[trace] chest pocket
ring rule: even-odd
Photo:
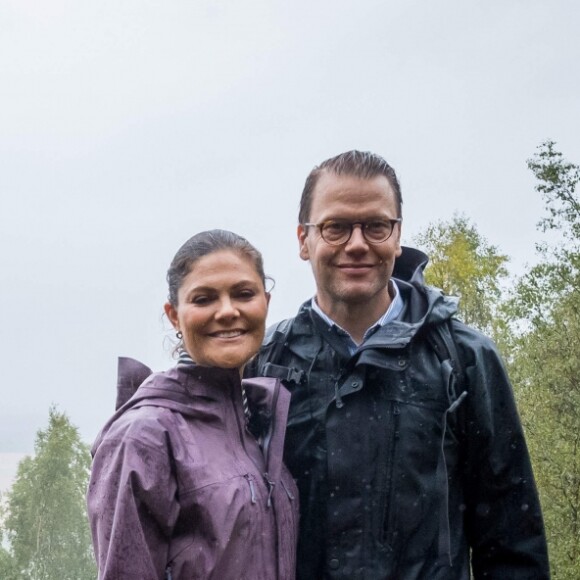
[[[362,352],[355,367],[365,375],[365,383],[382,390],[386,398],[404,405],[406,404],[429,408],[440,413],[445,411],[453,402],[455,389],[455,375],[451,366],[447,361],[441,362],[433,350],[423,345],[412,345],[404,349],[389,352],[384,349],[370,349]]]

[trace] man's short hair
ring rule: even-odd
[[[382,175],[386,177],[395,195],[398,215],[395,217],[402,217],[402,197],[400,185],[394,170],[381,156],[370,152],[363,152],[356,150],[351,150],[326,160],[314,168],[307,177],[300,202],[299,213],[299,223],[303,224],[309,222],[313,193],[319,178],[323,172],[333,173],[337,175],[345,175],[354,176],[364,179],[371,179],[377,176]]]

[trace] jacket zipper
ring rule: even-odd
[[[261,466],[258,465],[247,449],[246,442],[246,432],[250,436],[245,427],[242,427],[236,407],[235,399],[232,396],[231,401],[238,428],[238,433],[241,445],[247,457],[259,472],[262,473]],[[257,502],[254,483],[255,479],[252,474],[248,473],[243,476],[248,482],[252,497],[252,504]]]
[[[447,465],[445,450],[445,440],[448,427],[448,415],[456,410],[466,397],[468,392],[464,391],[460,395],[443,414],[442,423],[442,433],[440,447],[440,457],[437,469],[437,477],[440,481],[438,482],[441,487],[442,495],[442,508],[440,508],[439,537],[439,556],[447,555],[449,561],[449,565],[452,566],[451,544],[451,536],[449,510],[449,489]]]
[[[279,383],[277,382],[274,390],[272,402],[272,411],[271,422],[263,444],[263,452],[267,470],[269,465],[269,458],[270,446],[272,435],[275,429],[275,420],[276,414],[275,409],[276,409],[279,390]],[[272,481],[269,475],[268,470],[262,474],[268,490],[267,508],[270,508],[272,504],[272,496],[276,482]]]
[[[269,454],[271,438],[273,433],[275,429],[276,417],[276,411],[277,403],[279,392],[280,387],[279,382],[276,382],[275,390],[274,390],[272,402],[272,408],[271,421],[270,426],[265,438],[264,437],[263,449],[264,459],[265,457],[266,468],[268,468],[269,462]]]
[[[272,496],[276,482],[272,481],[267,471],[261,473],[268,490],[268,498],[266,502],[266,507],[268,508],[272,507]],[[248,452],[244,435],[244,431],[240,425],[238,414],[236,413],[236,418],[238,422],[238,429],[240,435],[242,446],[248,458],[260,472],[261,471],[260,466],[256,465],[254,459]],[[254,477],[250,472],[243,476],[249,482],[251,498],[254,505],[257,501],[256,494],[256,489],[254,485]],[[263,450],[264,460],[267,469],[268,463],[268,455],[270,443],[270,436],[264,440]],[[278,399],[279,384],[275,390],[272,407],[274,410]],[[270,433],[274,427],[274,419],[275,413],[273,413]]]
[[[246,445],[245,430],[240,423],[240,419],[236,407],[234,397],[231,401],[234,408],[234,414],[236,418],[241,445],[252,464],[261,472],[260,466],[258,466],[248,451]],[[275,546],[277,567],[279,573],[280,564],[279,547],[278,528],[276,511],[274,505],[273,508],[274,529],[276,537]],[[270,481],[267,471],[262,474],[268,488],[268,496],[267,505],[268,509],[272,505],[271,498],[275,483]],[[271,427],[272,431],[274,426],[275,406],[277,399],[279,385],[274,394],[272,410],[273,410]],[[263,455],[266,468],[268,466],[266,449],[269,448],[269,438],[267,442],[265,439]],[[254,480],[250,473],[247,478],[249,483],[251,494],[254,489],[253,484]],[[254,504],[257,501],[254,494]]]
[[[390,547],[390,535],[392,532],[392,524],[391,520],[393,516],[392,502],[393,490],[393,469],[395,450],[395,440],[397,435],[400,411],[398,402],[393,402],[392,407],[391,418],[387,438],[388,445],[386,455],[387,467],[386,492],[384,495],[385,500],[384,513],[384,520],[381,532],[383,543]]]
[[[275,482],[271,480],[269,475],[267,471],[263,475],[264,480],[268,488],[267,508],[270,508],[272,504],[271,500],[275,485]]]

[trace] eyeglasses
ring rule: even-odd
[[[379,244],[389,239],[393,232],[395,225],[401,222],[403,218],[396,219],[363,221],[359,222],[351,222],[336,220],[329,220],[317,224],[313,223],[304,223],[302,227],[314,227],[318,228],[321,236],[324,241],[330,245],[341,245],[347,243],[350,239],[355,226],[360,226],[363,235],[366,241],[371,244]]]

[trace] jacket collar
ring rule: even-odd
[[[418,330],[427,323],[438,323],[451,317],[457,312],[457,298],[446,296],[439,290],[425,285],[423,271],[428,262],[428,257],[422,252],[416,249],[403,246],[401,255],[395,262],[393,277],[396,281],[404,306],[403,310],[398,319],[390,322],[378,330],[365,341],[361,348],[386,347],[402,347],[409,343]],[[294,321],[291,334],[295,337],[305,336],[312,337],[317,335],[311,307],[309,299],[301,307]],[[298,339],[289,345],[290,349],[297,352],[302,348],[302,342]],[[312,348],[311,341],[305,341],[304,348]]]

